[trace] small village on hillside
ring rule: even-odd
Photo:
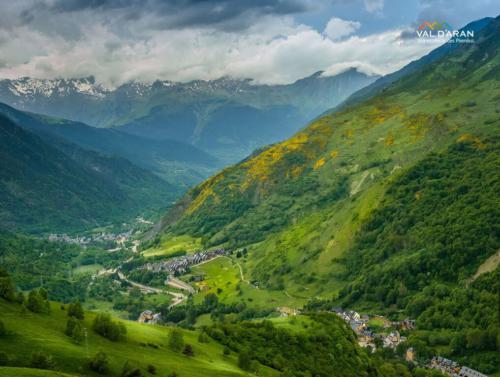
[[[414,320],[408,318],[401,321],[389,321],[381,316],[370,316],[366,314],[362,315],[355,311],[351,310],[344,310],[336,306],[329,311],[335,313],[346,322],[356,334],[358,338],[358,344],[362,347],[369,347],[374,351],[377,349],[376,342],[382,347],[395,349],[400,344],[406,341],[406,337],[400,335],[399,330],[410,331],[414,329],[416,324]],[[482,373],[453,361],[440,356],[434,356],[427,365],[424,365],[425,368],[438,370],[447,375],[454,377],[488,377]],[[387,329],[396,329],[386,334],[376,333],[370,329],[369,323],[372,318],[381,320],[384,324],[383,327]],[[416,363],[416,351],[411,347],[407,349],[405,358],[408,363]]]
[[[406,337],[400,335],[399,330],[412,330],[415,326],[415,320],[408,319],[398,322],[391,322],[380,316],[371,317],[365,314],[362,315],[355,311],[351,310],[344,310],[338,307],[334,307],[330,311],[336,314],[344,320],[358,336],[358,344],[362,347],[370,347],[373,351],[377,349],[377,343],[384,348],[395,348],[400,344],[406,341]],[[383,327],[387,329],[392,328],[396,329],[386,334],[376,333],[370,329],[369,323],[372,318],[377,318],[384,323]]]
[[[207,250],[188,255],[168,259],[160,262],[148,263],[138,268],[139,269],[147,270],[155,272],[166,272],[172,275],[179,275],[188,272],[189,267],[208,261],[221,256],[229,255],[233,252],[223,249],[218,249],[214,250]]]
[[[431,369],[435,369],[453,377],[487,377],[486,375],[473,369],[461,365],[454,361],[438,356],[432,359],[430,363],[427,367]]]

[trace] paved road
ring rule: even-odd
[[[129,283],[133,286],[138,288],[142,291],[149,293],[164,293],[163,289],[153,287],[138,283],[127,279],[127,277],[119,270],[118,269],[117,273],[120,279]]]
[[[190,285],[181,280],[174,277],[169,276],[168,281],[167,279],[166,284],[172,287],[183,290],[187,291],[192,294],[193,293],[195,293],[195,289]]]
[[[120,279],[128,282],[133,286],[138,288],[142,291],[148,293],[167,293],[173,297],[172,304],[171,302],[170,307],[173,307],[180,304],[188,298],[185,294],[177,292],[167,291],[163,289],[149,286],[135,282],[130,280],[119,270],[116,271]]]

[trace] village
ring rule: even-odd
[[[400,344],[406,341],[406,337],[400,335],[399,331],[402,330],[406,331],[415,329],[415,320],[407,319],[400,321],[394,321],[390,322],[381,316],[375,316],[371,317],[365,314],[361,315],[355,311],[351,310],[344,310],[341,308],[332,308],[331,310],[348,323],[352,330],[357,334],[358,340],[358,344],[362,347],[370,347],[373,353],[376,349],[376,342],[382,347],[394,349]],[[439,356],[435,356],[425,367],[429,369],[435,369],[453,377],[487,377],[487,376],[473,369],[461,365],[454,361]],[[379,334],[370,330],[369,324],[370,318],[377,318],[384,322],[384,328],[388,328],[396,329],[386,334]],[[416,351],[410,346],[406,351],[405,361],[412,363],[416,363]]]
[[[223,249],[218,249],[214,250],[197,252],[193,254],[172,258],[161,262],[147,263],[137,269],[147,270],[155,272],[166,272],[172,275],[176,276],[187,273],[190,267],[213,259],[221,256],[230,255],[231,251]]]
[[[61,234],[57,234],[53,233],[48,235],[47,240],[53,242],[60,242],[77,245],[85,247],[93,243],[108,242],[114,242],[118,245],[122,245],[130,239],[133,233],[133,230],[129,230],[129,231],[121,233],[111,233],[103,232],[96,234],[88,236],[71,236],[65,233]]]
[[[406,337],[400,335],[399,330],[412,330],[415,326],[415,321],[410,319],[405,319],[404,321],[394,322],[390,322],[379,316],[374,316],[384,321],[384,328],[392,328],[396,329],[387,334],[379,334],[372,331],[369,326],[370,316],[365,314],[361,316],[358,312],[351,310],[346,311],[341,308],[332,308],[331,310],[348,323],[351,328],[358,336],[358,342],[361,347],[369,347],[374,351],[377,347],[377,343],[384,348],[396,348],[401,343],[406,342]]]
[[[461,365],[454,361],[439,356],[433,357],[429,365],[426,367],[430,369],[435,369],[453,377],[487,377],[486,375],[473,369]]]

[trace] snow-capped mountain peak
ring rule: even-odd
[[[21,97],[44,96],[42,97],[61,96],[65,96],[73,94],[79,94],[94,97],[103,98],[111,91],[99,84],[96,84],[94,79],[91,75],[90,77],[73,79],[55,79],[51,80],[47,79],[37,79],[26,77],[13,80],[3,80],[10,92],[16,96]]]

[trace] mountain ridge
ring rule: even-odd
[[[22,112],[0,102],[0,113],[6,115],[15,121],[21,126],[41,136],[46,142],[51,143],[51,139],[64,139],[84,149],[93,151],[108,156],[118,156],[129,160],[138,166],[152,171],[171,184],[177,185],[182,189],[204,178],[220,164],[216,159],[207,153],[189,144],[173,140],[155,140],[143,138],[113,129],[103,129],[92,127],[82,123],[48,117],[38,114]]]
[[[145,138],[156,139],[172,139],[197,146],[227,164],[236,162],[264,145],[280,141],[292,134],[311,119],[340,102],[353,92],[376,79],[351,68],[334,76],[323,76],[317,72],[310,76],[285,85],[262,85],[253,83],[248,79],[237,80],[226,77],[210,81],[196,80],[185,83],[158,80],[152,83],[129,82],[113,90],[107,90],[97,85],[92,77],[74,80],[48,80],[39,82],[31,79],[24,79],[27,88],[23,89],[20,82],[5,80],[0,80],[0,101],[23,110],[83,122],[92,126],[111,127]],[[36,95],[36,88],[40,88],[42,94]],[[15,85],[19,86],[20,92],[16,92]],[[85,90],[91,94],[86,95]]]

